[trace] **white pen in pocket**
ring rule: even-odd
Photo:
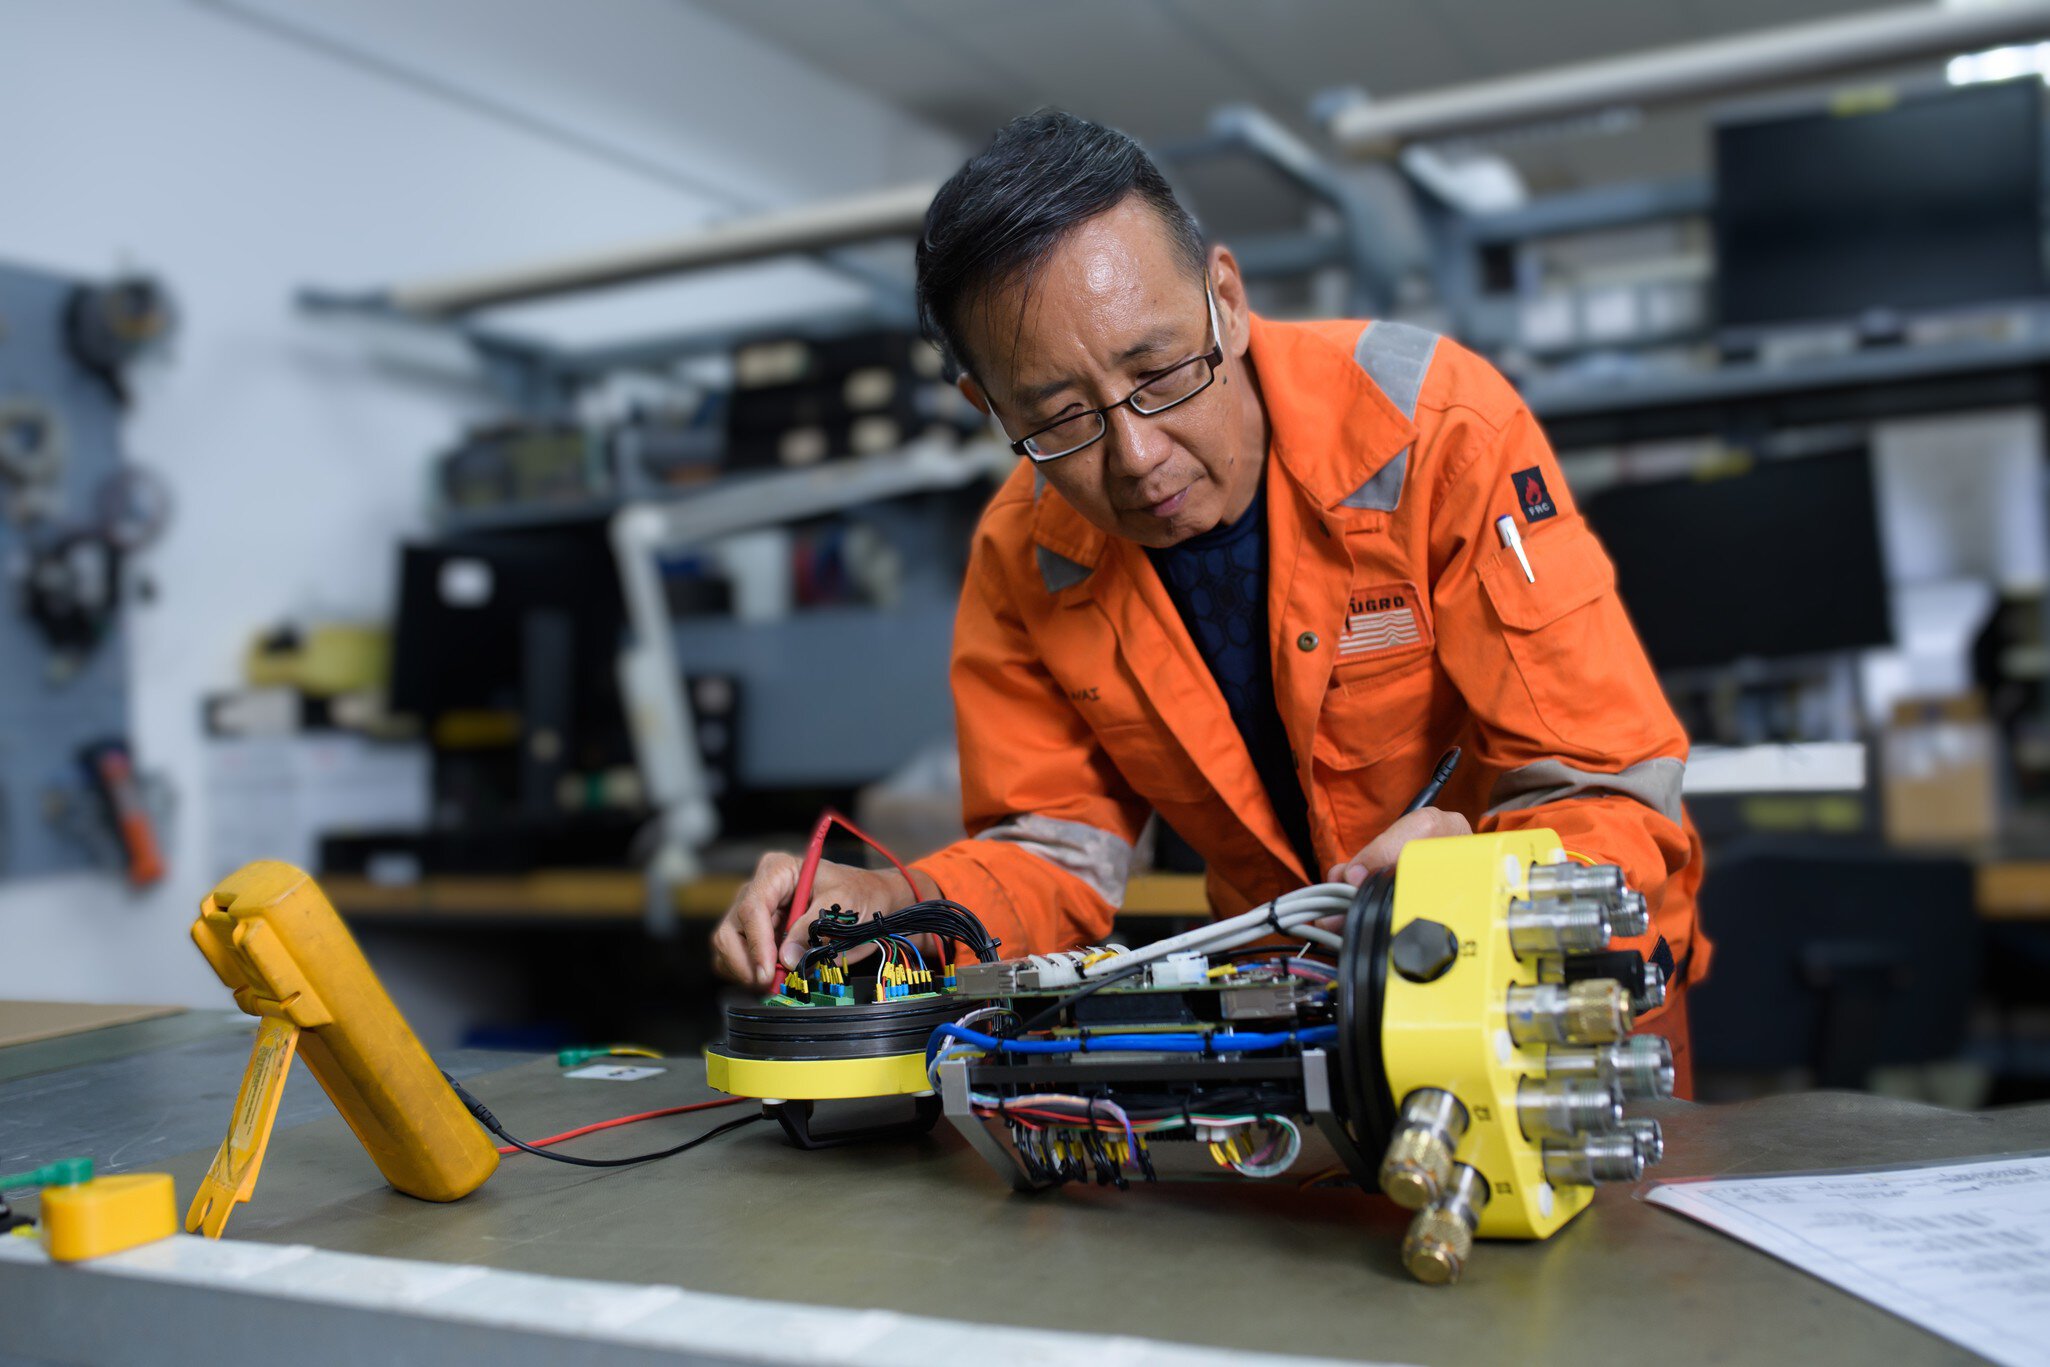
[[[1496,527],[1503,545],[1513,551],[1522,568],[1528,582],[1535,584],[1535,575],[1512,514],[1504,514],[1496,520]]]

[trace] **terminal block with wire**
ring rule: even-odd
[[[725,1040],[706,1050],[708,1084],[724,1093],[760,1099],[795,1144],[810,1149],[893,1133],[931,1129],[941,1111],[925,1069],[925,1045],[933,1031],[963,1015],[954,995],[959,973],[966,965],[995,961],[1000,946],[970,909],[943,898],[920,900],[887,915],[866,919],[836,904],[820,910],[807,931],[807,950],[761,1001],[728,1007]],[[820,1132],[812,1124],[817,1103],[891,1097],[912,1099],[909,1120]],[[827,812],[816,826],[792,899],[793,908],[807,907],[820,852],[831,825],[840,823],[888,857],[888,852],[835,812]],[[899,863],[906,885],[917,888]]]
[[[1531,830],[1412,842],[1395,868],[1363,883],[1309,886],[1247,913],[1135,950],[1087,950],[963,966],[953,1005],[982,1004],[934,1031],[926,1059],[950,1120],[1021,1191],[1084,1180],[1112,1186],[1182,1177],[1294,1180],[1308,1187],[1341,1175],[1416,1212],[1400,1251],[1406,1268],[1425,1283],[1457,1281],[1478,1237],[1545,1239],[1588,1205],[1595,1183],[1634,1180],[1663,1152],[1656,1120],[1625,1115],[1625,1103],[1670,1096],[1674,1070],[1665,1040],[1627,1034],[1636,1013],[1664,999],[1658,968],[1610,942],[1646,933],[1649,910],[1618,869],[1569,854],[1552,831]]]
[[[766,1000],[728,1008],[726,1040],[706,1050],[708,1082],[719,1091],[760,1098],[795,1143],[808,1148],[936,1124],[941,1110],[925,1073],[925,1045],[932,1032],[963,1014],[954,996],[961,955],[974,955],[977,963],[996,959],[997,943],[968,909],[942,900],[920,902],[884,917],[863,920],[835,905],[823,910],[811,925],[807,951]],[[909,1095],[914,1103],[911,1121],[821,1135],[811,1125],[816,1102]],[[929,959],[920,938],[935,952]]]

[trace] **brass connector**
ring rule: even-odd
[[[1473,1233],[1491,1196],[1486,1178],[1470,1165],[1458,1164],[1439,1198],[1415,1216],[1404,1238],[1401,1255],[1405,1266],[1416,1279],[1430,1285],[1448,1285],[1458,1280],[1472,1251]]]
[[[1438,1199],[1453,1174],[1455,1150],[1467,1130],[1470,1119],[1465,1105],[1452,1092],[1439,1088],[1418,1088],[1403,1098],[1396,1128],[1385,1154],[1378,1178],[1382,1190],[1404,1209],[1420,1209]]]
[[[1620,984],[1608,979],[1596,978],[1565,985],[1545,983],[1509,987],[1506,1003],[1507,1024],[1515,1044],[1576,1045],[1608,1044],[1624,1036],[1634,1018],[1627,993]]]
[[[1453,1163],[1452,1151],[1437,1133],[1419,1128],[1406,1128],[1397,1132],[1391,1141],[1379,1173],[1381,1190],[1400,1207],[1420,1211],[1437,1198],[1450,1176]]]
[[[1416,1279],[1430,1285],[1448,1285],[1457,1282],[1472,1249],[1472,1231],[1461,1216],[1449,1210],[1434,1207],[1420,1211],[1412,1221],[1402,1245],[1401,1254],[1404,1265]]]
[[[1609,979],[1588,979],[1570,985],[1567,989],[1565,1030],[1574,1043],[1596,1044],[1614,1042],[1627,1033],[1633,1020],[1633,1013],[1628,995],[1622,985]]]

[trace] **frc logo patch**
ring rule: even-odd
[[[1399,589],[1355,591],[1349,596],[1347,620],[1336,644],[1339,663],[1380,652],[1420,643],[1423,638],[1408,586]]]
[[[1531,467],[1511,474],[1511,482],[1525,521],[1528,525],[1555,516],[1557,511],[1539,467]]]

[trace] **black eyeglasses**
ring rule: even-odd
[[[1119,402],[1067,416],[1011,443],[1011,450],[1038,463],[1047,463],[1075,453],[1099,441],[1107,430],[1109,410],[1128,405],[1137,414],[1151,417],[1182,404],[1211,386],[1223,359],[1220,327],[1212,293],[1206,283],[1206,305],[1210,326],[1211,346],[1208,352],[1194,356],[1151,378]]]

